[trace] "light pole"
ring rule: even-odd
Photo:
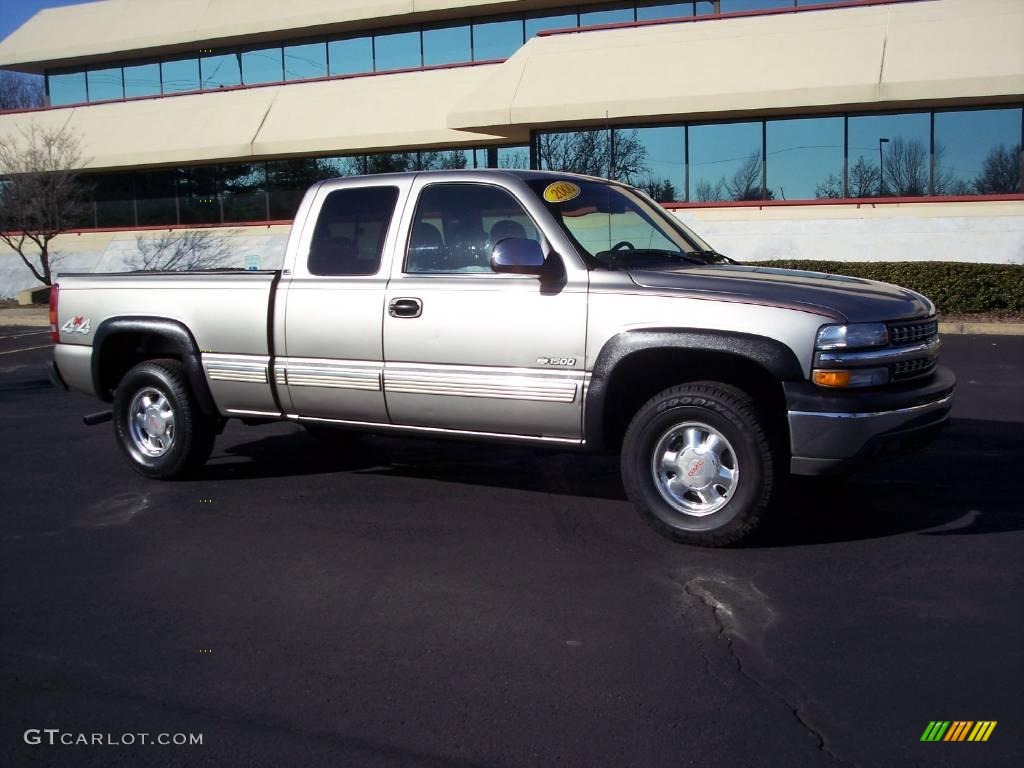
[[[880,173],[879,190],[879,197],[884,196],[884,175],[883,152],[883,144],[889,143],[889,138],[885,137],[879,137],[879,169]]]

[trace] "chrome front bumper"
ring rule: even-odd
[[[930,442],[947,423],[954,399],[955,377],[947,368],[938,367],[926,383],[885,392],[825,394],[809,385],[795,384],[786,386],[791,455],[791,473],[801,475],[815,475],[840,473],[885,456],[917,449]]]

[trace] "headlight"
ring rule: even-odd
[[[888,345],[888,332],[885,323],[863,323],[859,324],[823,326],[817,333],[816,349],[822,350],[868,348]]]
[[[889,369],[885,367],[878,367],[874,368],[834,369],[815,369],[812,373],[812,381],[822,387],[838,389],[879,386],[887,384],[890,378]]]

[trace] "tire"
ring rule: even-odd
[[[651,399],[637,413],[626,431],[621,456],[622,479],[629,498],[645,520],[658,532],[678,542],[709,547],[725,546],[740,541],[756,528],[772,501],[776,486],[776,461],[770,441],[751,398],[738,388],[714,382],[698,382],[668,388]]]
[[[156,359],[142,362],[128,371],[118,385],[114,398],[113,420],[116,441],[134,469],[145,477],[165,479],[181,478],[204,464],[212,451],[216,430],[214,422],[202,413],[192,394],[180,363],[172,359]]]

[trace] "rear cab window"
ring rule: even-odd
[[[385,241],[399,195],[398,186],[368,186],[336,190],[329,193],[322,204],[312,238],[307,263],[308,273],[318,276],[336,276],[371,275],[379,273]]]

